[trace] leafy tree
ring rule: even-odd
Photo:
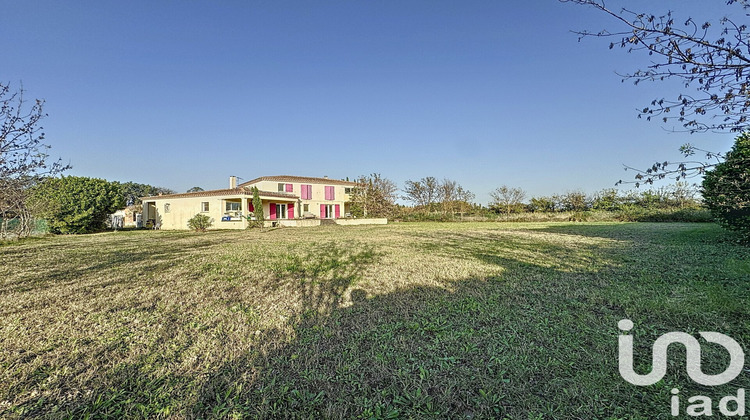
[[[592,206],[593,210],[615,211],[619,209],[621,205],[621,200],[619,196],[618,190],[614,189],[605,189],[595,194],[593,199]]]
[[[121,186],[116,182],[111,182],[101,179],[82,177],[64,176],[59,178],[49,178],[33,188],[30,201],[40,208],[39,215],[47,219],[49,230],[53,233],[88,233],[103,230],[108,216],[123,207],[124,203]]]
[[[442,208],[443,214],[449,214],[453,215],[454,211],[453,208],[456,200],[457,190],[459,186],[457,182],[446,178],[444,178],[442,182],[438,185],[438,192]]]
[[[551,212],[555,211],[555,202],[552,198],[546,197],[533,197],[530,201],[529,207],[530,211],[535,212]]]
[[[657,117],[663,122],[676,119],[688,132],[715,130],[740,132],[750,127],[747,115],[750,108],[750,32],[746,25],[724,17],[716,25],[689,17],[678,18],[670,11],[660,15],[623,8],[618,12],[606,7],[603,0],[560,0],[593,7],[613,17],[622,29],[613,31],[605,30],[594,32],[586,30],[576,32],[583,37],[595,37],[614,38],[608,48],[620,47],[628,52],[642,52],[649,56],[650,65],[622,76],[637,84],[644,81],[660,81],[677,78],[686,89],[694,88],[694,93],[682,93],[671,99],[657,98],[639,112],[639,117]],[[747,1],[730,0],[725,3],[730,6],[736,3],[747,9]]]
[[[564,211],[580,212],[586,210],[591,206],[590,201],[585,193],[581,191],[569,191],[564,194],[562,200],[562,207]]]
[[[200,187],[194,186],[196,187],[192,187],[185,192],[189,193],[198,192],[204,191],[204,189]]]
[[[160,194],[168,195],[176,193],[173,190],[166,188],[132,182],[126,182],[121,184],[121,188],[123,192],[124,201],[126,206],[141,205],[141,197],[156,196]]]
[[[252,216],[247,217],[249,223],[247,227],[253,227],[257,226],[263,229],[264,225],[265,216],[264,215],[264,210],[262,205],[262,201],[259,195],[259,191],[257,187],[252,187],[252,201],[253,209]]]
[[[739,231],[746,239],[750,239],[750,133],[743,133],[737,138],[733,147],[728,153],[725,161],[717,165],[714,169],[707,172],[702,183],[705,204],[715,218],[726,228]]]
[[[678,181],[670,187],[669,192],[670,197],[674,205],[681,208],[688,207],[695,207],[700,204],[696,198],[698,192],[695,184],[689,184],[688,182]]]
[[[593,31],[585,30],[576,32],[582,37],[614,38],[608,48],[620,47],[630,53],[642,53],[648,55],[649,62],[647,66],[623,75],[623,80],[631,80],[636,84],[646,81],[678,80],[687,92],[678,93],[670,98],[654,98],[648,106],[639,109],[638,117],[655,118],[664,123],[675,120],[686,132],[721,131],[740,132],[750,129],[748,114],[750,110],[750,32],[747,25],[725,17],[714,23],[691,17],[678,17],[672,12],[657,14],[623,8],[619,11],[608,8],[603,0],[559,0],[591,7],[611,16],[620,29]],[[631,183],[638,186],[668,177],[678,180],[701,175],[724,160],[721,153],[703,150],[687,143],[680,149],[684,156],[691,159],[683,162],[656,162],[649,168],[641,169],[625,166],[636,173],[634,181],[626,182],[621,180],[616,184]],[[724,3],[730,8],[739,7],[746,9],[750,6],[747,0],[729,0]],[[691,160],[704,153],[705,159]]]
[[[490,192],[491,201],[490,206],[503,212],[509,214],[515,210],[521,205],[527,194],[521,188],[513,188],[503,185]]]
[[[201,232],[204,232],[213,225],[212,219],[208,215],[202,214],[196,214],[195,216],[188,220],[187,225],[189,229]]]
[[[404,199],[413,203],[417,206],[421,206],[426,208],[431,211],[433,204],[438,203],[439,193],[439,181],[434,177],[426,177],[416,181],[406,180],[404,191],[405,194]]]
[[[455,181],[447,179],[443,179],[438,186],[438,196],[442,206],[443,213],[452,216],[457,212],[464,214],[471,206],[471,202],[474,198],[474,194],[464,188]]]
[[[12,92],[9,84],[0,83],[0,238],[11,236],[24,237],[32,233],[33,209],[29,207],[28,197],[30,188],[37,184],[47,177],[56,175],[70,168],[59,160],[51,162],[46,151],[51,147],[44,143],[45,135],[39,122],[48,115],[43,112],[44,101],[38,99],[27,109],[23,89]],[[19,222],[11,229],[9,219],[15,219]]]
[[[358,185],[353,188],[350,195],[351,209],[351,213],[358,217],[391,217],[393,214],[398,189],[395,183],[389,179],[383,177],[378,173],[374,173],[368,176],[360,176],[356,181]]]
[[[475,198],[475,194],[459,185],[456,190],[455,195],[455,199],[454,203],[457,209],[461,216],[470,211],[474,205],[473,201]]]

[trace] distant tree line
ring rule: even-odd
[[[702,206],[698,186],[682,181],[658,188],[623,192],[613,188],[590,194],[577,190],[546,196],[534,196],[527,199],[528,194],[520,188],[503,185],[490,192],[490,202],[485,206],[475,203],[475,194],[462,186],[456,181],[445,178],[441,180],[432,176],[406,181],[400,195],[397,184],[379,174],[356,178],[359,185],[353,189],[351,196],[353,215],[357,217],[383,217],[434,220],[450,220],[464,216],[510,215],[524,213],[549,213],[603,211],[614,212],[633,209],[677,209],[698,208]],[[409,206],[396,204],[399,198],[409,203]]]

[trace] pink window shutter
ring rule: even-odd
[[[330,188],[330,200],[335,200],[335,188],[336,187],[332,186]]]
[[[254,206],[252,202],[253,201],[248,201],[248,211],[250,212],[254,212]]]
[[[320,217],[321,219],[325,218],[325,204],[321,204],[320,207]]]
[[[312,185],[307,185],[307,199],[312,199]]]
[[[286,184],[286,192],[293,192],[293,184]]]
[[[341,205],[337,204],[335,206],[335,218],[340,218],[340,206]]]
[[[270,203],[269,206],[269,219],[271,220],[275,220],[276,218],[276,207],[275,203]]]
[[[294,204],[292,203],[291,202],[288,206],[288,213],[287,218],[289,219],[293,219],[295,218],[294,211]]]

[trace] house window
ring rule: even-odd
[[[201,212],[209,212],[209,202],[201,202]]]
[[[226,210],[227,212],[234,211],[240,211],[241,203],[239,202],[227,201],[226,204]]]
[[[170,203],[165,203],[164,206],[164,213],[170,213]]]
[[[293,192],[293,184],[285,184],[285,192],[289,192],[289,193]]]
[[[305,212],[309,212],[309,204],[303,204],[303,211]]]
[[[346,187],[345,190],[345,194],[351,194],[351,192],[352,188],[348,187]]]
[[[283,183],[278,183],[278,192],[284,192],[285,190],[285,184]]]
[[[301,199],[306,200],[311,200],[312,198],[312,185],[301,185]]]
[[[276,204],[276,217],[280,219],[286,219],[287,217],[287,205],[285,204]]]
[[[325,186],[325,200],[335,200],[335,191],[333,186]]]

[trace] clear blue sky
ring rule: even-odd
[[[21,80],[29,97],[45,98],[48,117],[43,123],[52,154],[74,165],[69,174],[152,184],[183,191],[195,185],[206,189],[226,187],[229,174],[248,180],[261,175],[287,174],[343,178],[378,172],[402,185],[405,180],[431,176],[454,179],[477,195],[477,201],[486,204],[490,190],[503,184],[520,187],[533,196],[582,188],[588,192],[611,187],[619,179],[633,176],[620,165],[649,166],[655,160],[678,160],[677,148],[686,141],[717,152],[729,150],[732,134],[673,134],[658,123],[636,119],[637,111],[655,97],[680,92],[675,84],[632,84],[615,75],[647,65],[649,57],[607,49],[609,40],[579,39],[569,30],[613,28],[615,23],[599,11],[551,0],[465,1],[79,1],[2,1],[0,80],[18,85]],[[713,20],[739,8],[724,8],[724,1],[627,1],[628,6],[659,12],[673,9],[681,16],[706,16],[710,8]]]

